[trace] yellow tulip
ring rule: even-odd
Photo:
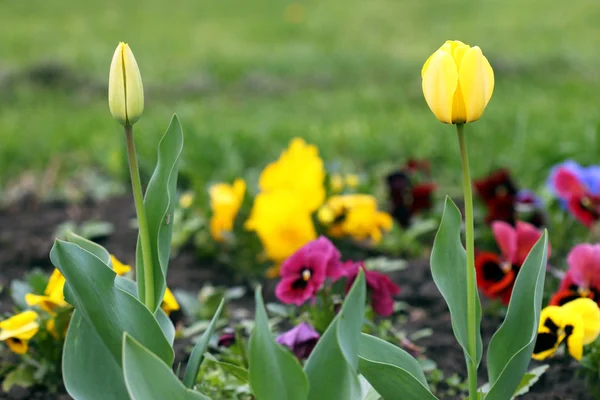
[[[480,118],[492,95],[494,87],[494,74],[491,66],[479,47],[471,47],[459,41],[448,41],[428,58],[421,71],[423,92],[428,106],[437,118],[442,122],[450,124],[461,124],[475,121]]]
[[[117,121],[125,126],[131,126],[139,119],[143,112],[144,106],[144,95],[141,75],[135,58],[128,44],[121,42],[115,50],[110,68],[108,95],[110,112]]]

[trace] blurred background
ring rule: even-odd
[[[481,46],[496,72],[496,89],[482,120],[467,127],[475,177],[480,176],[499,166],[509,166],[525,186],[542,186],[550,165],[571,156],[586,165],[600,160],[600,3],[596,0],[557,2],[544,0],[418,1],[380,0],[220,0],[137,1],[127,0],[46,1],[42,0],[0,1],[0,191],[7,192],[26,181],[49,192],[85,170],[95,170],[111,179],[127,183],[124,137],[120,126],[112,119],[107,106],[107,79],[112,54],[119,41],[129,42],[140,66],[147,95],[145,114],[136,125],[136,139],[143,170],[148,174],[154,162],[157,142],[175,111],[183,123],[186,143],[182,168],[183,184],[198,187],[257,171],[276,157],[294,135],[318,145],[324,160],[367,172],[384,164],[402,163],[408,156],[431,159],[436,180],[451,185],[459,184],[457,147],[453,128],[438,122],[428,109],[421,91],[420,66],[447,38]]]

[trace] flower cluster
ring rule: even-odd
[[[558,291],[554,293],[550,300],[550,305],[561,306],[579,298],[589,298],[596,302],[600,305],[600,244],[579,244],[572,249],[567,258],[568,268],[560,284]]]

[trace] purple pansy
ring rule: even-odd
[[[289,348],[294,353],[298,359],[303,359],[308,358],[320,337],[319,333],[309,324],[306,322],[302,322],[302,323],[288,331],[278,336],[276,339],[278,343]]]

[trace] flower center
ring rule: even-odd
[[[294,289],[304,289],[307,287],[308,283],[309,282],[312,275],[312,271],[310,268],[304,267],[303,267],[300,272],[300,278],[293,282],[292,287]]]
[[[594,219],[596,219],[600,218],[600,214],[596,207],[595,206],[594,202],[589,197],[585,196],[580,199],[579,204],[582,209],[590,213]]]
[[[306,282],[308,282],[312,274],[310,269],[304,268],[301,273],[302,277],[302,279]]]

